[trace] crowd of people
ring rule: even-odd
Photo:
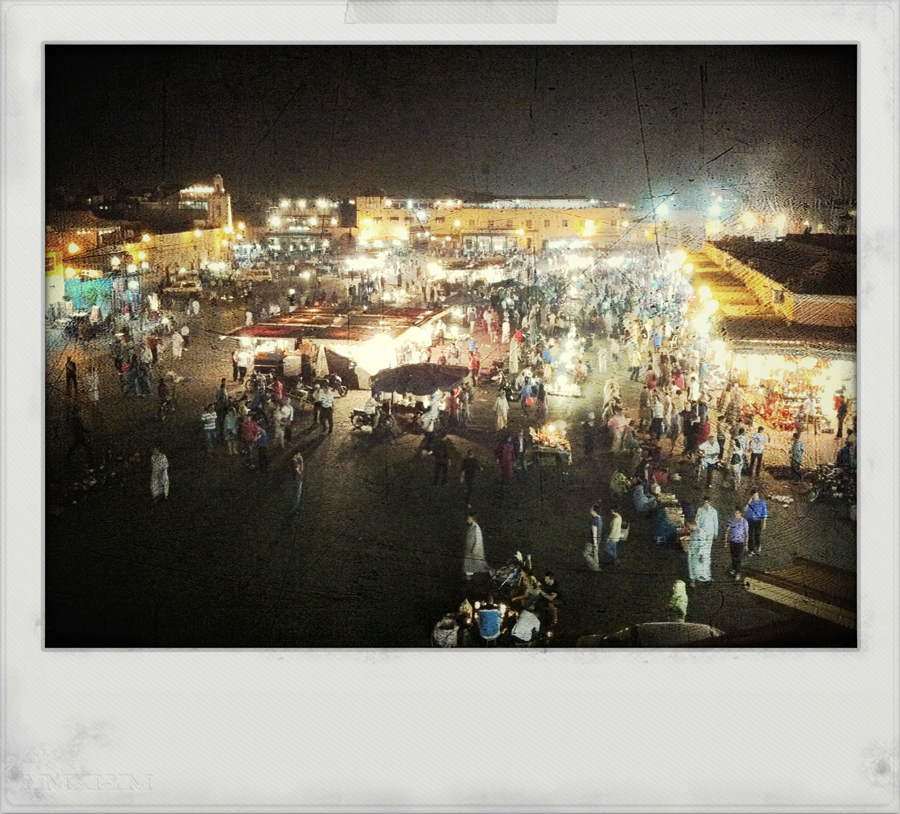
[[[651,256],[583,277],[573,297],[572,273],[557,263],[542,262],[534,276],[541,285],[509,284],[478,293],[487,295],[464,307],[464,336],[450,335],[441,322],[427,351],[428,361],[469,367],[471,379],[431,400],[418,419],[424,451],[433,457],[433,484],[443,487],[458,476],[451,468],[453,446],[448,434],[473,427],[477,394],[488,406],[488,437],[477,439],[494,456],[485,462],[470,442],[457,472],[468,510],[462,572],[468,580],[490,570],[472,503],[486,498],[478,490],[480,473],[491,468],[502,488],[531,483],[536,464],[535,437],[553,425],[586,473],[611,471],[598,499],[590,502],[583,556],[588,571],[616,571],[628,546],[638,544],[630,530],[635,521],[650,529],[650,542],[684,550],[687,587],[709,582],[715,541],[720,540],[730,556],[730,576],[740,580],[742,560],[760,553],[768,509],[758,490],[771,438],[762,424],[748,424],[742,389],[710,356],[708,337],[691,319],[696,297],[688,278],[675,269],[661,269]],[[198,436],[207,455],[240,456],[249,468],[267,472],[272,450],[285,450],[292,483],[289,512],[299,511],[307,468],[300,453],[290,447],[301,416],[298,402],[286,390],[283,380],[253,371],[253,358],[247,349],[237,348],[231,358],[231,383],[223,377],[197,417]],[[141,398],[156,392],[160,407],[172,401],[177,381],[163,360],[177,362],[191,345],[188,321],[197,315],[196,299],[182,317],[164,312],[123,325],[109,349],[123,395]],[[660,503],[662,489],[677,481],[677,471],[690,471],[689,486],[706,491],[698,506],[690,495],[680,503],[685,524],[675,528]],[[594,403],[566,428],[561,416],[553,416],[550,397],[569,385],[575,394],[598,392]],[[318,382],[311,393],[311,425],[330,435],[334,427],[334,394],[327,382]],[[151,454],[151,497],[156,501],[168,499],[168,459],[160,445]],[[66,364],[66,391],[96,393],[94,366],[80,381],[71,357]],[[805,449],[800,415],[789,458],[796,477],[801,477]],[[397,275],[397,286],[411,294],[422,279],[421,265],[407,265]],[[352,295],[382,292],[390,286],[385,279],[362,277]],[[384,394],[373,393],[365,410],[376,416]],[[713,498],[730,507],[721,529]],[[73,432],[77,447],[86,445],[83,428]]]

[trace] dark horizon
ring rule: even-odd
[[[703,46],[437,45],[409,46],[47,45],[45,53],[46,189],[83,186],[145,188],[169,182],[191,184],[221,173],[229,190],[239,198],[312,192],[351,198],[369,188],[424,197],[547,197],[565,195],[645,205],[673,193],[680,207],[696,206],[716,188],[760,205],[812,198],[856,198],[856,45]]]

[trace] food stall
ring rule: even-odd
[[[261,322],[241,327],[226,335],[254,353],[259,367],[291,377],[304,375],[303,346],[312,346],[316,349],[311,364],[316,367],[315,376],[336,372],[345,379],[345,372],[352,371],[362,389],[367,389],[372,372],[395,366],[400,355],[397,351],[407,342],[407,338],[428,335],[429,322],[442,315],[427,309],[380,309],[376,311],[361,309],[348,310],[324,306],[309,306],[285,315],[273,316]]]
[[[532,442],[532,452],[539,466],[545,458],[556,459],[557,466],[570,465],[572,459],[571,444],[566,434],[566,425],[564,420],[546,425],[538,430],[531,428]]]
[[[394,415],[398,413],[412,420],[423,410],[430,406],[431,398],[437,393],[453,392],[462,386],[469,377],[468,367],[425,363],[403,365],[382,370],[371,377],[370,385],[373,391],[380,393],[383,401],[390,394],[389,412]]]

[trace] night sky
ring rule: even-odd
[[[352,195],[375,189],[402,195],[584,196],[647,205],[649,177],[655,197],[676,193],[676,200],[689,205],[719,188],[758,204],[778,200],[856,198],[856,48],[852,46],[332,46],[145,46],[54,45],[45,47],[47,189],[91,184],[138,188],[206,182],[220,172],[233,196]]]

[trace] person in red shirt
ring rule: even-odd
[[[276,378],[271,387],[271,396],[273,401],[280,404],[283,398],[283,392],[284,386],[280,378]]]
[[[253,447],[258,437],[260,428],[252,416],[247,416],[244,420],[241,426],[241,437],[245,447],[245,452],[251,456]]]
[[[708,440],[710,432],[710,426],[708,418],[704,417],[697,426],[694,439],[694,449],[698,448]]]
[[[150,333],[147,337],[147,344],[151,351],[152,357],[152,364],[157,364],[158,360],[158,349],[159,339],[155,333]]]
[[[477,349],[472,353],[470,355],[470,360],[469,367],[471,375],[473,387],[477,387],[478,377],[480,373],[481,359],[480,353]]]

